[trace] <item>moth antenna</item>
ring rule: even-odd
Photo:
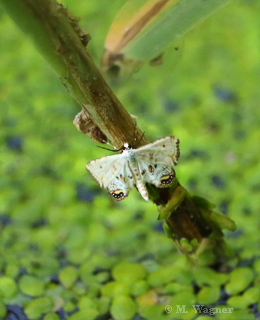
[[[99,148],[113,152],[117,152],[121,150],[122,149],[116,150],[115,150],[103,147],[99,146],[96,146]]]
[[[106,147],[96,146],[99,148],[113,152],[117,152],[123,150],[124,150],[124,146],[119,149],[114,149],[116,150],[105,148]]]
[[[106,144],[110,146],[115,149],[117,149],[107,141]]]

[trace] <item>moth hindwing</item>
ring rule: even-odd
[[[132,148],[125,143],[122,154],[113,155],[90,161],[86,166],[100,186],[106,188],[112,197],[117,200],[123,200],[135,185],[144,199],[148,201],[148,193],[146,187],[146,183],[152,184],[159,188],[169,187],[173,183],[175,176],[175,172],[173,168],[176,164],[180,155],[179,148],[179,139],[173,136],[168,136],[136,149]]]

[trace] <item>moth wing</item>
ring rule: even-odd
[[[116,176],[124,164],[124,158],[121,157],[121,155],[113,155],[111,156],[104,157],[94,160],[90,161],[86,166],[87,170],[89,170],[93,177],[99,184],[102,187],[107,187],[114,176]]]
[[[153,184],[157,187],[169,187],[173,183],[175,176],[175,172],[172,166],[176,165],[180,154],[179,147],[179,139],[173,136],[167,136],[137,149],[136,148],[135,157],[138,162],[140,169],[141,174],[145,182]]]
[[[127,160],[121,155],[113,155],[90,161],[86,167],[90,172],[94,178],[99,184],[102,187],[107,188],[108,192],[117,200],[123,200],[128,194],[130,189],[133,188],[134,183],[133,176],[128,166]]]
[[[117,175],[112,179],[107,187],[107,189],[109,193],[114,199],[119,201],[124,199],[124,198],[128,196],[129,191],[134,187],[134,180],[133,175],[128,166],[128,162],[125,162],[124,166],[119,171]]]
[[[135,150],[135,157],[139,164],[142,161],[149,164],[153,165],[158,164],[156,165],[172,166],[176,165],[180,155],[179,146],[179,138],[172,136],[169,136],[162,138]]]
[[[163,164],[158,164],[152,165],[143,161],[139,161],[139,166],[143,181],[146,183],[149,183],[154,185],[159,188],[163,188],[168,187],[173,183],[175,176],[175,172],[173,168],[173,165],[168,166]]]

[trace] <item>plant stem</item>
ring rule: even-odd
[[[127,142],[131,145],[140,140],[140,145],[145,144],[146,140],[127,111],[124,108],[113,92],[107,84],[95,65],[93,60],[83,44],[79,35],[72,26],[77,24],[77,22],[62,5],[53,0],[0,0],[0,2],[19,27],[31,38],[37,48],[61,78],[63,83],[80,105],[87,113],[95,124],[107,138],[114,147],[121,148],[123,143]]]

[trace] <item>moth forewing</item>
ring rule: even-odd
[[[153,184],[159,188],[164,188],[168,187],[173,183],[175,176],[175,172],[173,168],[177,163],[180,154],[179,151],[179,142],[178,138],[171,136],[166,137],[158,140],[136,150],[136,155],[135,157],[139,165],[141,174],[143,175],[143,180],[147,183]]]
[[[172,149],[172,150],[176,151],[176,145],[177,147],[179,143],[179,139],[177,137],[173,136],[167,136],[145,145],[137,149],[136,150],[140,151],[149,149],[158,150]]]
[[[179,138],[172,136],[168,136],[155,141],[137,149],[136,158],[138,162],[141,160],[148,162],[151,164],[159,164],[167,166],[176,165],[179,158],[180,153],[179,148]]]
[[[121,155],[111,155],[113,156],[108,156],[104,157],[94,160],[90,161],[86,166],[87,170],[90,171],[90,172],[95,179],[100,185],[102,187],[107,187],[115,175],[116,176],[117,176],[119,171],[122,166],[122,160],[120,156]]]
[[[159,188],[164,188],[168,187],[173,183],[175,176],[175,171],[174,171],[172,163],[171,162],[169,166],[160,164],[156,164],[152,165],[152,164],[147,165],[147,163],[143,161],[142,160],[139,164],[143,177],[143,181],[146,183],[152,184]]]
[[[87,170],[91,173],[94,178],[99,184],[102,187],[106,188],[111,196],[118,201],[123,199],[127,196],[130,189],[133,188],[133,182],[131,179],[132,174],[129,168],[128,168],[126,159],[121,156],[123,155],[119,154],[117,155],[113,155],[90,161],[86,166]]]

